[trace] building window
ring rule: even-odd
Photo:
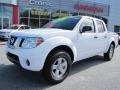
[[[0,6],[0,16],[4,15],[3,14],[3,12],[2,9],[3,11],[1,4]]]
[[[0,29],[2,29],[2,18],[0,16]]]
[[[27,9],[24,7],[19,9],[20,13],[20,17],[28,17],[29,15],[29,9]]]
[[[120,32],[120,26],[116,25],[114,27],[114,32],[118,32],[116,33]]]
[[[3,15],[6,16],[12,17],[12,8],[7,6],[3,6]]]
[[[29,22],[31,27],[33,28],[37,28],[40,27],[39,24],[39,17],[38,19],[32,18],[30,18],[30,22]]]
[[[60,10],[55,10],[54,12],[54,9],[51,13],[51,19],[54,19],[59,18],[60,12]]]
[[[30,12],[30,18],[39,18],[40,14],[40,11],[39,10],[31,9]]]
[[[51,14],[48,10],[44,9],[45,10],[40,9],[42,10],[38,9],[40,10],[36,9],[26,8],[27,9],[23,8],[21,8],[19,9],[20,13],[19,12],[20,19],[19,17],[20,21],[19,19],[19,24],[23,24],[31,26],[33,28],[40,28],[41,27],[48,22],[49,22],[50,19],[51,21]]]
[[[47,23],[49,22],[49,19],[40,19],[40,27],[42,27]]]
[[[10,5],[4,4],[0,4],[0,29],[8,28],[12,23],[12,6]]]
[[[70,15],[75,16],[79,15],[78,12],[70,12]]]
[[[23,24],[28,25],[28,18],[20,18],[20,24]]]

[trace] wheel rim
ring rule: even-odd
[[[58,58],[57,58],[53,64],[51,69],[52,71],[52,75],[54,79],[59,80],[61,79],[66,72],[67,71],[68,63],[67,65],[67,60],[64,58],[60,58],[62,57]]]
[[[112,58],[113,56],[114,50],[114,46],[112,44],[109,52],[109,57]]]

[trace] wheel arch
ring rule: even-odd
[[[46,63],[48,59],[51,55],[57,51],[62,50],[66,51],[70,56],[73,63],[74,59],[74,54],[72,50],[69,46],[65,45],[59,45],[61,46],[57,46],[50,51],[47,56],[45,62]],[[45,64],[44,63],[44,65],[45,65]]]
[[[113,44],[115,48],[115,42],[113,40],[110,44],[110,45]]]

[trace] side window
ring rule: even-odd
[[[95,31],[94,23],[92,19],[85,19],[80,26],[80,31],[83,33],[87,32],[88,33],[94,33]]]
[[[105,28],[103,22],[96,20],[96,22],[98,29],[99,34],[100,33],[104,33],[105,32]]]

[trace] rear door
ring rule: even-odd
[[[98,41],[96,44],[98,45],[98,49],[96,49],[100,52],[104,52],[106,49],[108,41],[107,43],[108,40],[107,33],[105,26],[105,24],[100,20],[95,20],[95,21],[97,28],[96,27],[97,31],[97,35]]]

